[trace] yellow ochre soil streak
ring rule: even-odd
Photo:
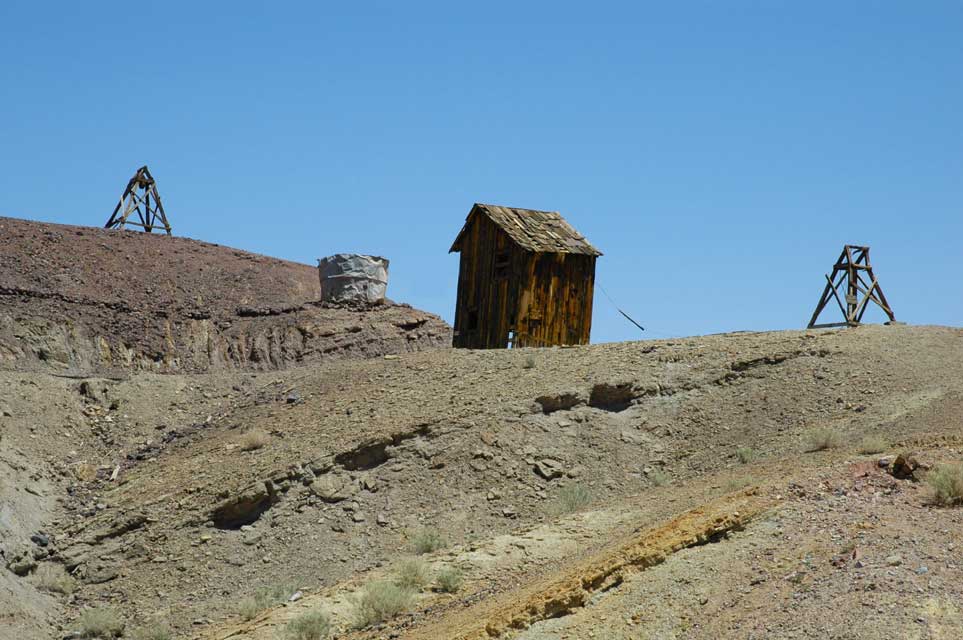
[[[404,636],[413,640],[424,639],[477,640],[502,637],[509,630],[526,628],[537,622],[566,615],[586,604],[593,594],[618,586],[628,574],[641,571],[660,564],[674,552],[713,541],[728,532],[741,530],[747,522],[772,505],[772,500],[758,495],[751,490],[722,497],[698,508],[685,512],[667,523],[635,533],[556,575],[545,578],[449,616],[436,623],[412,631]]]

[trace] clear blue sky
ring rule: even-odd
[[[623,308],[651,330],[642,336],[596,291],[593,341],[800,327],[807,321],[822,289],[823,277],[844,243],[870,244],[878,277],[899,319],[914,323],[963,325],[963,2],[822,2],[552,3],[264,2],[43,3],[6,0],[0,4],[0,215],[102,226],[134,169],[147,162],[156,177],[175,233],[307,263],[334,252],[372,252],[392,259],[389,296],[452,319],[459,258],[446,252],[474,201],[557,210],[606,254],[598,261],[598,281]]]

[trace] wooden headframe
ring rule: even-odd
[[[856,326],[860,323],[869,301],[875,302],[886,314],[890,321],[895,321],[895,317],[875,276],[870,262],[868,246],[845,245],[843,251],[833,267],[832,275],[825,275],[827,283],[822,295],[809,323],[808,327]],[[816,325],[818,317],[830,300],[834,298],[845,318],[843,322]],[[840,296],[840,289],[845,285],[843,297]]]
[[[168,222],[154,179],[145,165],[138,170],[129,182],[105,227],[122,229],[127,225],[137,226],[149,233],[156,228],[165,230],[167,235],[171,235],[171,227]],[[129,219],[132,213],[137,213],[138,221]]]

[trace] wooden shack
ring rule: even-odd
[[[453,342],[455,348],[494,348],[588,344],[590,339],[595,268],[596,258],[602,254],[564,220],[559,213],[475,203],[449,252],[461,253]]]

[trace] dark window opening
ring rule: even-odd
[[[478,328],[479,318],[477,309],[472,309],[468,311],[467,326],[467,332],[476,331]]]
[[[507,278],[509,274],[510,260],[510,255],[506,250],[498,253],[495,257],[493,274],[495,278]]]

